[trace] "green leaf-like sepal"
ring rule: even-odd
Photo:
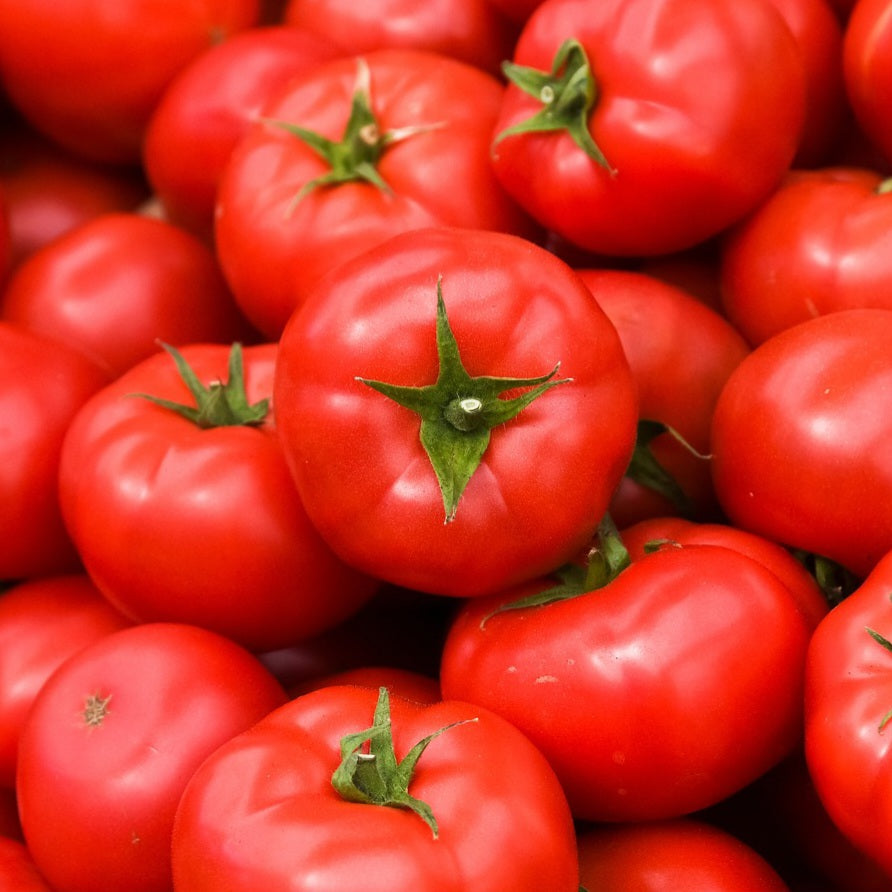
[[[454,520],[459,500],[473,474],[477,470],[489,444],[492,428],[510,421],[551,387],[569,382],[573,379],[555,377],[560,367],[559,362],[547,374],[530,378],[517,378],[482,376],[471,377],[463,365],[455,338],[448,320],[442,290],[442,278],[437,283],[436,339],[439,367],[437,380],[433,385],[405,386],[357,377],[360,381],[421,417],[420,439],[436,474],[443,500],[446,524]],[[501,399],[501,393],[519,388],[531,388],[524,393],[510,399]]]

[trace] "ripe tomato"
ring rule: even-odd
[[[310,518],[331,547],[348,563],[377,578],[423,592],[462,596],[480,595],[552,569],[586,547],[631,456],[637,418],[635,387],[616,332],[580,278],[562,261],[528,241],[503,233],[432,227],[397,236],[334,269],[293,316],[280,341],[274,396],[277,422],[286,456]]]
[[[30,332],[12,323],[0,321],[0,415],[4,420],[0,448],[0,554],[0,580],[8,581],[71,571],[79,569],[79,559],[62,521],[58,499],[57,478],[62,440],[74,415],[90,397],[108,383],[107,375],[80,352]]]
[[[175,810],[186,783],[202,761],[218,747],[286,701],[284,690],[258,660],[225,637],[187,625],[146,623],[112,633],[72,655],[40,689],[21,734],[16,787],[24,836],[37,866],[54,888],[71,892],[155,892],[170,889],[170,842]]]
[[[258,0],[196,0],[187,4],[172,4],[155,0],[68,0],[61,5],[53,0],[1,0],[0,5],[0,80],[13,103],[36,128],[73,152],[95,160],[138,163],[146,123],[165,86],[181,68],[206,47],[231,33],[254,25],[259,15]]]
[[[0,888],[14,892],[54,892],[39,873],[27,848],[23,842],[0,836]]]
[[[193,774],[177,809],[173,838],[174,885],[192,892],[254,892],[259,889],[324,890],[443,892],[577,892],[579,885],[574,828],[563,792],[542,754],[513,726],[487,711],[457,701],[423,705],[356,686],[326,687],[296,698],[220,748]]]
[[[468,64],[435,53],[410,50],[380,50],[361,57],[338,58],[294,79],[264,107],[263,115],[234,149],[219,186],[216,227],[217,250],[223,270],[245,315],[268,337],[277,339],[290,315],[327,270],[396,234],[428,226],[447,225],[532,235],[534,226],[497,184],[489,162],[489,140],[504,88],[496,78]]]
[[[77,574],[36,579],[21,583],[6,590],[0,598],[0,784],[14,788],[19,736],[26,715],[38,691],[56,668],[80,649],[112,632],[130,625],[129,621],[106,600],[85,575]]]
[[[779,331],[822,314],[859,307],[892,307],[892,180],[885,180],[878,172],[860,168],[832,167],[791,173],[762,206],[730,232],[722,242],[720,265],[722,301],[726,315],[754,346]]]
[[[682,250],[710,238],[758,206],[788,168],[798,148],[805,111],[805,78],[801,50],[776,7],[762,0],[547,0],[528,19],[517,42],[493,145],[493,166],[501,184],[536,220],[577,247],[605,255],[645,255]]]
[[[207,392],[199,396],[184,378],[178,363],[163,350],[142,362],[98,393],[76,416],[65,439],[60,464],[59,489],[63,515],[87,571],[103,594],[128,615],[142,621],[161,620],[188,622],[215,630],[256,651],[286,646],[340,622],[376,592],[378,583],[345,566],[332,554],[311,525],[290,476],[267,403],[272,391],[277,345],[255,345],[238,352],[218,343],[186,346],[179,355]],[[234,415],[188,417],[150,398],[186,404],[194,413],[225,403],[237,410]]]
[[[63,234],[25,259],[15,271],[0,298],[0,317],[82,351],[114,377],[158,351],[158,341],[179,345],[197,342],[229,343],[235,340],[256,339],[256,335],[237,308],[211,250],[196,237],[170,223],[135,213],[102,214]]]
[[[882,409],[892,386],[892,360],[888,348],[892,334],[892,309],[856,309],[836,312],[797,324],[762,343],[734,369],[720,396],[712,419],[712,465],[716,494],[730,522],[785,545],[832,559],[862,579],[892,546],[892,420]]]
[[[269,95],[293,77],[336,55],[336,47],[322,36],[295,26],[269,26],[249,29],[207,48],[182,69],[165,89],[148,122],[142,153],[146,175],[161,203],[166,217],[208,240],[212,239],[214,210],[219,179],[235,144],[258,115]]]
[[[801,738],[803,679],[811,622],[790,590],[767,566],[737,550],[717,545],[668,545],[605,574],[600,560],[617,549],[608,538],[587,569],[568,567],[559,577],[528,582],[492,597],[468,600],[459,612],[443,647],[440,681],[443,697],[482,705],[512,722],[542,750],[560,778],[576,818],[600,821],[635,821],[677,817],[715,804],[751,782],[791,752]]]

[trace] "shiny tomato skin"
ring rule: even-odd
[[[627,892],[789,892],[789,888],[775,870],[761,855],[731,834],[700,820],[684,818],[647,823],[588,828],[579,833],[580,881],[588,889],[622,890]]]
[[[293,316],[280,341],[274,396],[277,422],[290,468],[311,519],[334,551],[348,563],[377,578],[417,591],[454,596],[477,596],[549,570],[578,553],[592,536],[632,453],[637,415],[634,385],[616,331],[572,268],[534,244],[510,234],[432,227],[398,236],[335,269]],[[461,497],[454,519],[445,524],[444,504],[433,468],[419,438],[420,418],[361,382],[356,377],[415,386],[434,384],[439,372],[434,338],[438,277],[450,322],[469,375],[513,378],[547,374],[560,362],[559,376],[573,379],[540,396],[514,419],[494,429],[482,461]]]
[[[480,704],[513,722],[541,749],[559,775],[576,818],[598,821],[635,821],[677,817],[715,804],[751,782],[791,752],[801,737],[803,673],[810,630],[808,619],[786,586],[765,566],[739,552],[716,545],[666,546],[634,562],[603,588],[547,605],[492,613],[501,606],[552,586],[551,579],[516,587],[493,598],[469,600],[457,616],[443,649],[441,675],[442,696]]]
[[[214,750],[287,700],[282,688],[256,658],[223,636],[188,625],[146,623],[110,634],[72,656],[50,678],[36,697],[22,734],[16,787],[25,838],[36,864],[54,888],[68,892],[146,892],[170,889],[170,842],[175,809],[185,785],[200,763]]]
[[[408,791],[429,804],[440,829],[437,839],[418,815],[406,809],[343,801],[329,781],[340,760],[339,741],[345,734],[369,728],[377,695],[375,689],[335,685],[297,697],[215,752],[193,776],[180,802],[173,832],[174,887],[199,892],[254,892],[259,889],[288,889],[292,892],[334,892],[354,888],[369,892],[540,892],[578,892],[575,834],[564,794],[540,752],[511,725],[487,711],[466,703],[444,701],[424,706],[396,696],[390,698],[395,751],[399,760],[420,739],[454,722],[463,722],[434,738],[419,759]]]
[[[292,77],[338,54],[335,45],[322,36],[296,26],[268,26],[244,30],[198,54],[166,87],[149,120],[142,152],[146,175],[163,208],[165,217],[210,241],[213,234],[213,220],[218,182],[233,147],[260,112],[268,96]]]
[[[892,334],[892,311],[884,309],[856,309],[836,312],[797,324],[762,343],[733,372],[720,395],[714,415],[711,442],[713,478],[720,504],[731,523],[785,545],[829,558],[863,579],[892,545],[892,459],[889,414],[882,410],[892,383],[892,361],[888,348]]]
[[[77,570],[80,565],[78,556],[62,520],[58,499],[57,479],[62,441],[74,415],[88,399],[108,383],[108,375],[80,352],[37,335],[11,323],[0,320],[0,417],[16,421],[5,425],[0,444],[0,538],[4,543],[0,553],[0,580],[10,581]]]
[[[219,260],[236,298],[249,320],[270,339],[279,337],[290,315],[326,271],[401,232],[441,225],[505,231],[533,238],[538,230],[498,185],[489,162],[489,139],[504,89],[497,78],[471,65],[428,51],[383,49],[362,56],[369,68],[371,103],[380,133],[414,127],[419,129],[384,149],[375,167],[388,188],[363,181],[349,181],[312,189],[297,200],[300,188],[332,169],[315,151],[274,121],[297,124],[332,140],[341,140],[351,109],[359,74],[357,57],[337,58],[292,81],[266,104],[262,117],[236,145],[221,179],[217,200],[215,234]]]
[[[889,703],[892,696],[892,653],[871,636],[869,629],[888,640],[892,634],[892,611],[889,594],[892,583],[892,556],[886,554],[875,566],[858,589],[834,609],[816,630],[809,648],[806,679],[805,750],[809,772],[820,800],[836,826],[860,849],[892,877],[892,854],[889,849],[887,828],[892,817],[892,767],[887,740]]]
[[[11,587],[0,596],[0,784],[14,789],[19,735],[27,713],[38,691],[55,669],[75,652],[110,633],[130,625],[130,621],[105,599],[84,573],[30,580]]]
[[[159,342],[180,345],[197,342],[230,343],[234,340],[257,340],[257,336],[235,304],[212,250],[195,236],[166,221],[134,213],[109,213],[93,218],[63,234],[21,262],[0,298],[0,317],[80,350],[114,377],[158,351]]]
[[[549,73],[556,53],[566,38],[575,37],[587,52],[597,98],[588,118],[588,130],[610,167],[601,164],[586,154],[566,131],[517,133],[496,141],[493,150],[493,166],[502,185],[540,224],[580,248],[603,255],[639,256],[683,250],[712,237],[759,205],[791,164],[798,146],[805,113],[805,79],[801,51],[778,10],[764,0],[669,0],[545,0],[527,21],[516,44],[513,63]],[[539,112],[542,101],[510,83],[493,137]]]
[[[257,0],[199,0],[184,5],[148,0],[69,0],[61,5],[53,0],[32,0],[25,5],[14,0],[0,2],[0,78],[13,104],[35,127],[72,152],[94,160],[129,164],[138,163],[146,122],[168,81],[196,54],[228,34],[255,25],[259,14]]]
[[[65,521],[86,569],[103,594],[129,616],[140,621],[179,621],[208,627],[257,651],[284,647],[338,623],[375,594],[377,582],[350,569],[332,555],[311,524],[293,485],[271,416],[259,427],[227,426],[203,429],[175,412],[134,394],[146,394],[195,405],[170,355],[160,350],[106,387],[79,412],[65,440],[60,466],[59,490]],[[270,397],[278,345],[260,344],[243,349],[245,382],[250,403]],[[180,352],[203,383],[226,379],[230,347],[222,344],[187,344]]]
[[[829,167],[791,172],[761,207],[727,234],[722,242],[719,270],[724,313],[754,346],[788,327],[826,313],[862,307],[892,308],[892,194],[881,190],[884,177],[875,170],[851,167]]]

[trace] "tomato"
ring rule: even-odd
[[[472,892],[541,892],[578,892],[578,869],[573,825],[562,789],[539,751],[513,726],[487,711],[458,701],[423,705],[358,686],[327,687],[296,698],[220,748],[194,774],[181,798],[173,830],[174,887],[199,892],[242,892],[278,888],[302,892],[359,888],[366,892]]]
[[[892,461],[889,416],[881,410],[892,383],[892,359],[887,348],[892,334],[892,310],[858,309],[835,312],[791,327],[760,345],[734,369],[721,393],[712,419],[712,467],[716,493],[729,522],[791,547],[831,559],[862,579],[892,545]]]
[[[0,836],[0,888],[17,892],[54,892],[39,873],[27,848],[22,842]]]
[[[359,58],[335,59],[294,80],[264,107],[263,116],[237,144],[223,173],[218,192],[216,228],[217,250],[223,270],[245,314],[269,339],[278,338],[291,312],[305,300],[317,280],[330,268],[399,233],[437,224],[532,234],[534,227],[497,184],[489,163],[489,138],[504,88],[496,78],[466,63],[428,51],[380,50]]]
[[[0,80],[16,108],[39,130],[67,148],[90,159],[120,163],[138,163],[146,123],[165,86],[178,71],[207,46],[256,23],[259,13],[258,0],[204,0],[174,5],[156,0],[68,0],[61,6],[54,0],[30,0],[25,4],[12,0],[1,0],[0,5]]]
[[[892,558],[888,553],[877,563],[862,585],[827,616],[815,633],[808,653],[805,725],[806,758],[814,786],[829,816],[854,845],[874,860],[892,877],[892,862],[887,831],[892,819],[892,767],[887,740],[890,698],[892,694],[892,606],[889,595],[892,578]]]
[[[0,580],[8,581],[71,571],[79,567],[78,557],[62,521],[57,490],[57,477],[62,441],[71,419],[82,405],[108,382],[107,375],[81,353],[4,321],[0,321],[0,417],[5,418],[0,445],[0,537],[4,545],[0,552]]]
[[[576,246],[604,255],[648,255],[681,250],[708,239],[758,206],[787,170],[798,148],[805,111],[805,79],[801,51],[777,8],[761,0],[545,0],[527,21],[516,45],[493,147],[493,166],[501,184],[535,219]]]
[[[432,227],[398,236],[333,270],[292,317],[280,341],[274,395],[277,423],[288,463],[311,520],[336,553],[348,563],[377,578],[425,593],[477,596],[552,569],[586,547],[631,456],[637,417],[635,388],[617,333],[580,278],[565,263],[534,244],[510,234]]]
[[[792,173],[760,208],[728,234],[721,248],[720,273],[723,306],[727,316],[752,344],[758,344],[786,328],[822,314],[859,307],[891,307],[892,250],[892,181],[871,169],[832,167]]]
[[[28,710],[41,686],[59,665],[72,654],[109,633],[128,626],[130,622],[105,599],[84,574],[74,574],[30,580],[11,587],[0,596],[0,784],[14,787],[19,735]]]
[[[6,276],[9,269],[12,264],[12,241],[7,204],[4,192],[0,188],[0,286],[4,286]]]
[[[440,700],[439,684],[436,679],[411,670],[393,666],[365,666],[349,669],[310,679],[289,689],[290,696],[297,696],[320,688],[338,685],[357,685],[378,689],[382,686],[386,687],[391,694],[420,703],[433,703]]]
[[[747,343],[726,319],[684,291],[641,272],[589,268],[577,271],[616,328],[638,388],[639,414],[643,422],[657,422],[663,431],[647,442],[640,434],[636,458],[648,463],[643,467],[633,463],[611,501],[610,514],[621,527],[642,518],[671,512],[692,515],[699,519],[716,518],[718,510],[712,487],[708,457],[710,423],[714,406],[726,378],[749,351]]]
[[[256,651],[284,647],[345,619],[374,593],[378,583],[346,567],[332,555],[309,521],[292,482],[267,403],[272,391],[277,345],[263,344],[238,350],[217,344],[187,346],[172,356],[162,350],[120,377],[84,406],[70,426],[60,461],[60,499],[65,521],[88,573],[105,596],[130,617],[143,621],[180,621],[210,628]],[[157,399],[185,405],[184,414]],[[235,411],[218,413],[221,403]],[[191,370],[198,382],[187,383]]]
[[[650,823],[599,827],[583,830],[579,835],[580,881],[587,888],[647,892],[751,892],[789,892],[788,887],[770,864],[746,844],[725,831],[699,820],[685,818]]]
[[[213,231],[213,218],[218,183],[233,147],[259,113],[268,96],[295,75],[337,55],[336,46],[322,36],[299,27],[271,26],[248,29],[206,49],[182,69],[165,89],[148,122],[143,149],[145,172],[168,218],[210,241]]]
[[[146,623],[111,633],[70,657],[40,689],[21,733],[16,787],[24,836],[37,866],[55,889],[84,892],[169,890],[170,886],[170,843],[175,809],[187,781],[207,755],[287,700],[283,689],[259,661],[227,638],[189,625]]]
[[[423,4],[407,0],[369,0],[362,4],[345,0],[289,0],[284,11],[284,24],[306,28],[338,43],[345,53],[356,54],[386,48],[404,48],[428,50],[461,60],[498,75],[502,61],[510,57],[516,36],[516,26],[489,0],[429,0]]]
[[[754,780],[788,754],[801,738],[803,675],[811,622],[788,587],[765,565],[735,549],[710,544],[667,545],[629,563],[615,536],[605,534],[586,571],[575,564],[553,577],[516,586],[493,597],[468,600],[456,618],[443,647],[440,681],[443,697],[482,705],[512,722],[540,748],[555,769],[577,818],[599,821],[638,821],[677,817],[717,803]]]
[[[114,377],[158,351],[158,341],[179,345],[202,341],[226,343],[257,337],[236,306],[211,250],[194,236],[172,224],[135,213],[102,214],[78,226],[33,253],[19,265],[0,298],[0,317],[81,350]]]
[[[851,9],[844,32],[842,54],[843,74],[849,102],[856,118],[865,133],[881,152],[887,162],[892,163],[892,128],[888,113],[888,99],[892,91],[892,23],[888,3],[883,0],[859,0],[850,3]]]

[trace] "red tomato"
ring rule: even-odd
[[[336,42],[345,53],[356,54],[387,48],[421,49],[439,53],[463,61],[499,75],[501,62],[511,55],[516,36],[514,24],[489,0],[428,0],[424,4],[413,0],[367,0],[362,4],[347,0],[289,0],[284,11],[284,24],[306,28]]]
[[[336,47],[322,36],[297,27],[272,26],[249,29],[207,48],[185,67],[166,88],[148,123],[143,150],[146,174],[169,219],[210,240],[212,236],[217,187],[225,165],[238,139],[247,131],[270,94],[294,76],[336,56]]]
[[[892,93],[892,18],[887,0],[859,0],[849,3],[851,10],[845,30],[842,55],[844,79],[850,105],[863,130],[880,151],[888,162],[892,163],[892,123],[888,112],[889,98]]]
[[[72,229],[26,258],[15,271],[0,299],[0,317],[81,350],[114,377],[158,351],[158,341],[179,345],[202,341],[226,343],[256,336],[237,308],[211,250],[197,238],[172,224],[134,213],[103,214]]]
[[[789,327],[822,314],[859,307],[883,307],[892,310],[892,180],[884,180],[880,174],[867,169],[837,167],[791,173],[767,202],[727,235],[721,248],[720,273],[723,306],[728,317],[753,345]]]
[[[657,822],[585,829],[579,834],[580,882],[588,889],[621,890],[625,892],[777,892],[789,892],[788,887],[769,863],[745,843],[725,831],[693,818]]]
[[[606,255],[643,255],[677,251],[706,240],[754,209],[772,190],[791,163],[799,144],[805,109],[805,79],[801,51],[778,10],[764,0],[545,0],[526,23],[516,46],[493,149],[494,170],[503,186],[538,222],[579,247]]]
[[[21,734],[17,783],[17,793],[25,838],[36,864],[54,888],[71,892],[153,892],[170,889],[170,843],[175,810],[184,787],[201,762],[217,748],[286,701],[283,689],[257,659],[228,639],[188,625],[149,623],[111,633],[69,658],[40,689]]]
[[[0,889],[7,890],[11,892],[54,892],[39,873],[27,848],[22,842],[0,836]]]
[[[0,417],[6,420],[0,440],[0,541],[0,580],[13,580],[70,571],[79,568],[79,559],[61,519],[57,487],[57,477],[62,440],[71,420],[79,408],[109,381],[106,374],[81,353],[6,322],[0,321]]]
[[[807,671],[805,741],[808,766],[816,790],[831,819],[850,840],[888,873],[892,884],[892,851],[889,846],[888,829],[892,824],[892,761],[888,745],[889,704],[892,697],[892,609],[889,596],[892,579],[892,555],[888,554],[879,561],[861,586],[827,616],[815,632],[809,649]]]
[[[187,4],[172,4],[155,0],[68,0],[61,5],[55,0],[1,0],[0,5],[0,78],[12,102],[35,127],[68,149],[93,160],[138,163],[146,123],[165,86],[180,69],[206,47],[256,23],[259,15],[258,0],[196,0]]]
[[[0,598],[0,784],[14,788],[19,736],[26,714],[41,686],[64,660],[84,647],[112,632],[130,625],[129,621],[104,598],[85,575],[67,575],[23,582],[6,590]]]
[[[391,666],[377,666],[365,665],[353,669],[349,669],[310,679],[290,688],[288,693],[293,697],[321,688],[339,685],[356,685],[377,689],[384,685],[391,694],[420,703],[433,703],[441,700],[438,680],[408,669]]]
[[[726,319],[686,292],[643,273],[608,269],[576,270],[617,330],[638,389],[639,415],[643,421],[658,422],[682,437],[684,444],[670,432],[659,434],[645,446],[639,437],[639,453],[651,456],[681,489],[673,501],[648,482],[642,484],[635,468],[628,472],[611,500],[610,514],[620,527],[643,518],[668,513],[685,513],[702,520],[717,517],[718,509],[712,487],[708,457],[710,424],[713,410],[720,391],[731,372],[750,350],[745,341]]]
[[[231,348],[217,344],[186,346],[181,355],[202,386],[221,397],[220,381],[244,379],[243,393],[234,385],[225,398],[257,408],[237,419],[192,419],[142,396],[188,404],[195,412],[196,401],[173,358],[162,351],[139,364],[104,389],[78,413],[65,440],[60,465],[60,499],[67,526],[92,579],[109,600],[134,619],[189,622],[217,631],[256,651],[283,647],[331,626],[350,615],[374,593],[378,584],[345,566],[333,556],[310,523],[292,482],[266,403],[272,392],[276,345],[259,345],[243,350],[244,368],[233,370]]]
[[[0,184],[0,286],[5,285],[5,280],[8,270],[12,264],[12,242],[8,211],[5,194]]]
[[[555,578],[526,583],[489,598],[467,601],[457,616],[443,648],[440,681],[444,698],[466,700],[497,712],[525,733],[550,761],[562,783],[576,818],[600,821],[635,821],[677,817],[715,804],[754,780],[792,751],[801,737],[804,664],[811,627],[795,596],[768,567],[740,552],[723,546],[694,544],[660,549],[593,583],[578,568],[563,575],[563,588]]]
[[[277,422],[289,465],[311,519],[339,556],[372,576],[419,591],[458,596],[478,596],[552,569],[586,547],[630,458],[637,417],[635,389],[616,331],[574,270],[542,248],[509,234],[433,227],[395,237],[334,270],[293,317],[281,339],[274,394]]]
[[[428,51],[380,50],[363,57],[334,60],[296,79],[264,108],[263,117],[237,145],[224,172],[218,195],[216,233],[220,262],[239,303],[250,320],[270,338],[278,338],[289,316],[330,268],[399,233],[440,224],[531,234],[532,226],[497,184],[489,163],[489,139],[504,89],[496,78],[472,66]],[[303,128],[337,144],[335,167],[288,127]]]
[[[562,789],[539,751],[513,726],[489,712],[464,703],[442,702],[425,706],[393,696],[387,711],[373,689],[347,686],[323,688],[293,700],[217,750],[191,778],[177,811],[173,840],[174,886],[194,892],[254,892],[259,889],[286,888],[297,892],[357,889],[367,892],[468,892],[578,892],[578,868],[573,825]],[[369,788],[361,774],[388,781],[378,797],[363,796]],[[422,740],[429,743],[414,761],[407,754]],[[336,788],[332,782],[336,769],[346,782]],[[412,809],[427,806],[427,817]],[[397,779],[396,760],[405,776]],[[350,761],[364,767],[353,773]]]
[[[862,579],[892,546],[892,419],[883,409],[892,384],[892,359],[888,347],[892,334],[892,310],[862,309],[837,312],[797,324],[760,345],[733,371],[720,396],[713,416],[712,467],[717,496],[730,522],[791,547],[830,558]]]

